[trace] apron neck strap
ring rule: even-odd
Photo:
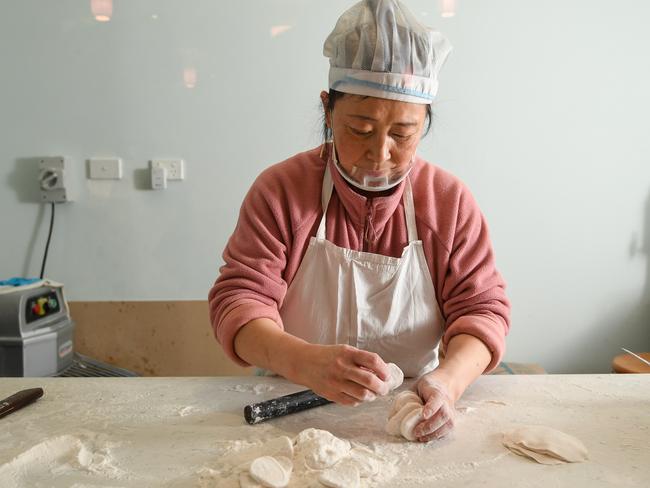
[[[403,199],[407,229],[408,242],[418,241],[418,236],[416,224],[413,196],[409,177],[406,177],[405,186],[403,193]],[[316,237],[320,239],[325,239],[326,221],[326,217],[327,211],[333,190],[333,182],[329,166],[327,162],[323,180],[321,201],[323,213],[318,229]]]
[[[418,236],[416,224],[414,204],[412,189],[410,182],[410,177],[406,177],[405,187],[403,193],[403,198],[409,243],[411,242],[418,241]]]
[[[326,239],[326,215],[329,204],[330,199],[333,191],[333,182],[329,168],[329,163],[326,163],[326,166],[323,180],[322,189],[322,198],[321,196],[323,214],[320,222],[316,237],[319,239]]]

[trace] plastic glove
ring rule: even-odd
[[[453,430],[455,423],[456,412],[453,399],[446,384],[430,375],[421,378],[417,384],[417,392],[424,402],[422,414],[423,420],[414,428],[414,433],[418,441],[423,442],[427,442],[431,440],[439,439],[449,434]]]

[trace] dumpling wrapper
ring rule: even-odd
[[[401,392],[397,394],[392,404],[391,409],[388,416],[390,418],[396,413],[405,405],[413,402],[418,403],[422,406],[422,401],[418,394],[410,390],[406,390]]]
[[[324,470],[319,477],[318,481],[325,486],[333,488],[359,488],[360,484],[360,475],[358,470],[355,466],[348,464],[341,464],[329,469]]]
[[[422,414],[423,409],[420,405],[419,407],[410,411],[403,419],[400,426],[400,432],[404,438],[410,441],[415,441],[416,437],[413,432],[416,425],[420,423],[423,419]]]
[[[527,425],[512,429],[503,433],[503,442],[508,448],[508,444],[517,446],[526,450],[553,457],[562,461],[569,462],[582,462],[588,460],[588,450],[580,440],[572,436],[560,431],[549,427],[536,425]]]
[[[323,469],[332,466],[348,455],[351,448],[350,442],[344,439],[340,439],[332,434],[328,431],[314,428],[310,428],[302,431],[297,435],[294,441],[294,449],[296,461],[299,465],[304,464],[312,469]]]
[[[542,464],[548,465],[565,464],[565,462],[561,460],[554,457],[549,456],[545,454],[535,452],[522,447],[515,444],[504,442],[504,444],[509,450],[518,455],[532,460]]]
[[[392,435],[398,436],[401,435],[401,425],[404,418],[412,411],[416,409],[421,408],[421,403],[411,402],[406,404],[396,413],[389,419],[385,427],[386,432]]]
[[[356,467],[361,478],[370,478],[380,473],[382,461],[375,453],[364,447],[353,447],[348,456],[335,465],[338,466],[348,464]]]
[[[389,391],[393,390],[400,386],[403,382],[404,378],[404,373],[396,364],[392,363],[388,363],[387,365],[390,371],[390,375],[387,381],[389,386]]]
[[[251,464],[249,472],[252,479],[266,487],[271,488],[285,488],[290,481],[293,465],[291,460],[283,456],[274,457],[270,456],[263,456],[254,460]]]

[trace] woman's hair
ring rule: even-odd
[[[334,108],[335,104],[337,100],[347,94],[330,89],[329,92],[328,106],[327,109],[331,112]],[[431,104],[426,104],[426,129],[422,137],[425,137],[429,132],[431,127],[433,114]],[[325,111],[322,117],[322,123],[323,129],[322,134],[324,142],[328,140],[330,135],[330,130],[327,126],[325,120]]]

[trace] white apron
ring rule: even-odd
[[[323,215],[316,236],[311,238],[307,251],[288,290],[280,312],[286,332],[315,344],[347,344],[379,354],[385,362],[395,362],[407,376],[414,377],[436,368],[438,364],[438,346],[443,330],[443,321],[421,243],[417,235],[412,190],[407,177],[403,196],[409,243],[398,258],[353,250],[337,246],[325,239],[327,209],[333,189],[333,184],[328,164],[325,171],[322,192]]]

